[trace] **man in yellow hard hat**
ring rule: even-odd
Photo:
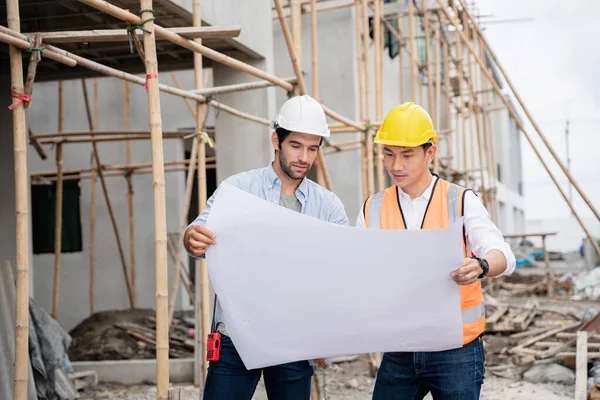
[[[376,380],[373,396],[374,400],[401,399],[421,399],[431,391],[434,399],[478,399],[484,376],[484,354],[482,338],[485,326],[485,311],[481,287],[481,279],[512,273],[516,263],[514,255],[498,229],[490,219],[487,211],[474,192],[444,180],[429,171],[429,165],[436,155],[438,138],[429,115],[423,108],[413,103],[406,103],[393,108],[387,115],[375,138],[375,142],[384,146],[384,165],[394,185],[368,198],[365,202],[357,221],[357,226],[375,229],[440,229],[448,227],[450,223],[464,216],[463,245],[464,259],[462,265],[451,273],[451,277],[460,287],[461,309],[463,329],[463,346],[457,349],[435,352],[419,352],[385,353]],[[397,262],[399,268],[410,268],[410,265],[403,265],[400,256]]]

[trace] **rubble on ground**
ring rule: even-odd
[[[127,310],[114,310],[95,313],[70,331],[72,342],[69,348],[69,356],[72,361],[90,361],[136,359],[154,359],[156,355],[156,326],[155,311],[148,309],[129,309]],[[176,312],[169,338],[169,358],[192,358],[194,354],[193,328],[194,324],[193,313]]]

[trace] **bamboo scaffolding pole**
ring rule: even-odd
[[[312,0],[311,3],[310,24],[311,30],[311,61],[312,83],[312,97],[318,100],[319,98],[319,84],[318,61],[318,55],[317,32],[317,19],[316,0]]]
[[[85,143],[110,142],[116,141],[137,140],[146,140],[151,139],[149,135],[138,134],[128,135],[126,134],[124,135],[105,136],[99,137],[92,136],[85,138],[87,137],[73,138],[66,138],[62,139],[58,138],[54,139],[44,139],[39,141],[40,144],[51,144],[53,145],[60,142],[64,144]],[[165,135],[164,139],[182,139],[190,133],[175,133],[177,134]]]
[[[191,201],[193,186],[196,170],[196,166],[198,155],[198,135],[193,138],[192,149],[187,170],[186,187],[185,191],[184,204],[183,220],[180,226],[179,237],[175,259],[175,274],[171,288],[172,288],[169,298],[168,320],[171,327],[173,322],[173,317],[175,310],[175,305],[178,294],[181,271],[183,268],[181,261],[182,254],[183,240],[183,235],[188,224],[188,215]],[[201,338],[205,334],[202,330]]]
[[[416,97],[416,77],[415,68],[417,61],[415,58],[414,49],[414,8],[413,10],[414,5],[411,0],[408,4],[409,45],[411,62],[410,62],[411,98],[411,102],[417,102]]]
[[[43,32],[39,33],[45,43],[59,44],[64,43],[77,43],[81,42],[85,43],[104,42],[121,42],[129,40],[129,32],[125,29],[102,29],[99,30],[65,31]],[[229,38],[238,37],[241,30],[239,26],[207,26],[205,27],[186,27],[166,28],[169,32],[177,34],[187,39],[206,38]],[[143,34],[140,32],[136,32],[137,39],[141,39]]]
[[[60,280],[60,259],[62,248],[62,219],[63,197],[63,181],[62,177],[63,157],[63,148],[62,143],[58,143],[56,149],[56,157],[57,177],[56,186],[55,209],[55,219],[54,256],[54,274],[53,297],[53,301],[52,316],[55,320],[58,319]]]
[[[453,131],[453,127],[452,108],[451,109],[452,100],[451,102],[450,81],[449,73],[450,71],[449,58],[447,55],[451,52],[446,42],[442,42],[442,51],[444,55],[444,85],[446,89],[446,112],[447,128]],[[451,132],[452,136],[451,137],[449,132],[446,137],[446,155],[451,158],[452,154],[452,144],[455,134]],[[448,160],[448,166],[450,167],[452,163],[452,160]],[[441,27],[441,20],[440,22],[440,29]]]
[[[132,164],[106,165],[102,166],[103,171],[120,171],[126,174],[129,172],[134,172],[139,169],[151,168],[152,164],[150,163],[136,163]],[[80,168],[76,169],[64,169],[62,174],[68,175],[93,172],[96,168]],[[36,178],[40,178],[52,176],[56,176],[56,171],[40,171],[31,173],[30,176]],[[165,161],[164,166],[187,166],[190,161],[186,159],[187,160],[179,160]],[[217,157],[207,157],[207,162],[214,162]]]
[[[16,271],[15,326],[15,348],[14,371],[13,400],[27,400],[29,354],[28,350],[29,336],[29,221],[28,196],[27,143],[24,102],[18,102],[12,110],[13,124],[15,188],[16,236]],[[16,46],[9,46],[10,67],[11,75],[11,91],[24,93],[22,53]],[[19,0],[7,0],[6,7],[8,26],[18,32],[20,31]]]
[[[489,187],[488,198],[490,203],[489,207],[492,220],[496,223],[498,222],[496,198],[495,193],[495,188],[497,184],[495,176],[496,171],[495,166],[495,157],[493,139],[490,125],[489,112],[484,108],[481,113],[484,142],[484,146],[488,144],[488,148],[486,151],[486,161],[488,172],[488,189]],[[484,51],[483,44],[478,34],[476,40],[478,44],[477,48],[479,52],[480,56],[484,55]],[[490,92],[485,89],[480,92],[482,92],[483,103],[487,103]],[[481,78],[481,70],[478,68],[480,85],[484,86],[483,80]]]
[[[435,129],[440,131],[441,125],[441,71],[440,48],[440,31],[442,28],[440,24],[437,24],[435,31],[434,49],[435,57],[435,125]],[[435,154],[433,172],[439,174],[440,163],[439,162],[439,147]],[[438,137],[438,141],[442,138]]]
[[[95,156],[92,153],[92,161],[90,189],[91,193],[90,194],[91,199],[90,204],[90,258],[89,265],[90,269],[89,290],[89,297],[90,315],[93,315],[95,307],[94,297],[95,279],[95,232],[96,210],[96,172],[97,164]],[[94,85],[94,117],[91,132],[94,132],[97,128],[97,85]],[[59,132],[61,129],[59,125]]]
[[[283,11],[280,0],[274,0],[277,10],[281,26],[286,42],[290,56],[298,82],[299,95],[306,94],[306,89],[300,67],[298,58],[295,52],[293,41],[285,19],[283,15]],[[318,155],[318,161],[324,176],[325,184],[328,190],[332,190],[331,180],[329,174],[323,152],[319,150]],[[323,106],[324,111],[331,116],[326,107]],[[344,120],[339,122],[345,122]],[[347,121],[350,122],[354,121]]]
[[[382,0],[375,0],[375,9],[373,21],[373,30],[375,53],[375,75],[376,95],[375,99],[376,107],[376,116],[377,120],[383,120],[383,86],[382,88],[383,58],[382,51],[383,51],[381,14],[382,10]],[[376,147],[376,152],[377,162],[376,166],[377,174],[377,190],[380,191],[384,189],[385,183],[383,168],[383,145],[378,144]]]
[[[345,152],[359,150],[361,150],[361,146],[353,146],[351,147],[343,148],[339,149],[335,149],[335,148],[327,150],[325,153],[328,155],[330,155]]]
[[[354,15],[357,56],[357,73],[358,83],[359,105],[359,116],[361,121],[365,121],[366,117],[365,112],[364,64],[365,56],[363,50],[363,43],[361,29],[361,8],[360,3],[358,0],[354,2]],[[366,151],[366,147],[365,143],[366,137],[365,133],[361,132],[360,148],[361,150],[361,191],[362,199],[366,199],[368,196],[368,185]]]
[[[475,117],[474,112],[474,104],[472,78],[473,80],[472,72],[472,68],[469,68],[470,60],[470,55],[467,53],[466,57],[461,55],[461,68],[463,68],[466,60],[466,67],[464,70],[464,77],[467,87],[466,98],[467,96],[466,104],[469,111],[467,123],[468,130],[465,135],[466,142],[465,151],[465,156],[467,160],[468,169],[476,171],[476,166],[475,161],[476,155],[474,134],[473,125],[473,121]],[[462,17],[462,26],[466,37],[471,38],[470,31],[463,12]],[[475,187],[475,181],[471,184]]]
[[[465,17],[471,21],[476,31],[481,38],[489,53],[492,59],[504,77],[508,85],[521,107],[523,111],[531,123],[535,130],[554,159],[558,164],[564,173],[599,221],[600,221],[600,214],[583,191],[555,151],[542,132],[540,128],[519,95],[514,86],[485,37],[481,29],[474,18],[469,12],[464,1],[465,0],[459,0],[462,6]],[[507,108],[512,109],[512,106],[507,105]]]
[[[9,35],[5,30],[11,30],[5,27],[1,27],[5,29],[0,34],[0,42],[8,44],[23,50],[28,50],[31,46],[28,41]],[[41,53],[44,57],[48,58],[68,66],[73,67],[77,66],[77,62],[74,60],[51,51],[44,49]]]
[[[136,268],[135,245],[134,202],[134,191],[132,178],[131,174],[125,174],[127,185],[128,219],[129,219],[129,241],[130,271],[131,283],[134,301],[134,305],[136,302]],[[128,81],[122,81],[123,106],[124,126],[124,130],[127,132],[130,128],[130,117],[129,113],[130,99],[130,87]],[[125,140],[125,163],[130,166],[131,163],[131,140]]]
[[[433,75],[432,70],[432,58],[430,52],[430,35],[429,18],[427,8],[427,0],[422,0],[423,26],[425,41],[425,54],[426,60],[425,62],[427,70],[428,96],[428,102],[429,112],[433,115],[435,115],[437,110],[434,104],[434,98],[432,76]]]
[[[94,154],[92,153],[91,183],[90,222],[90,277],[89,284],[90,286],[89,295],[90,315],[93,315],[95,307],[94,297],[95,279],[95,231],[96,209],[96,173],[97,163]],[[97,130],[98,122],[98,92],[97,79],[93,79],[93,85],[94,113],[92,126],[90,130],[92,134]]]
[[[405,44],[404,40],[398,40],[399,44],[398,54],[399,60],[399,69],[400,89],[399,98],[400,104],[404,104],[404,71],[403,48],[405,48]],[[399,13],[397,16],[397,22],[399,33],[401,30],[403,19]],[[397,3],[400,4],[402,0],[397,0]]]
[[[163,92],[201,102],[206,102],[212,107],[243,119],[256,122],[266,126],[270,126],[270,121],[247,113],[242,112],[213,99],[208,103],[206,97],[204,96],[180,89],[174,88],[163,84],[159,84],[159,89]],[[73,59],[81,66],[97,72],[131,82],[142,86],[146,83],[145,79],[86,59],[50,45],[44,46],[54,52]],[[5,33],[17,38],[22,39],[26,41],[26,37],[18,33],[4,27],[0,26],[0,33]],[[344,118],[334,113],[330,117],[338,119],[335,117]],[[349,120],[345,119],[344,122]]]
[[[312,83],[312,97],[318,101],[319,97],[319,85],[318,62],[317,28],[317,17],[316,0],[311,1],[310,25],[311,33],[311,61]],[[292,14],[292,26],[294,43],[299,60],[301,56],[301,7],[298,0],[292,0],[292,4],[291,8]],[[325,186],[325,179],[320,162],[316,162],[317,172],[317,183],[322,186]]]
[[[363,36],[365,85],[365,117],[368,125],[369,125],[372,117],[371,112],[371,95],[370,72],[370,61],[369,38],[370,26],[368,16],[368,4],[369,0],[362,0],[362,14]],[[375,175],[373,155],[373,132],[371,127],[368,127],[365,134],[366,148],[366,163],[367,177],[368,195],[370,196],[375,193]]]
[[[459,104],[457,130],[456,140],[457,160],[457,164],[456,169],[464,171],[468,169],[467,160],[467,154],[466,150],[467,146],[466,131],[466,113],[463,89],[464,78],[462,65],[463,61],[463,55],[462,44],[460,40],[456,40],[456,53],[457,51],[455,66],[457,70],[458,84],[458,96]],[[464,173],[465,185],[469,186],[469,175]],[[458,11],[456,3],[453,3],[453,10],[455,15],[458,15]],[[462,157],[458,157],[459,151],[462,147]],[[460,124],[460,132],[458,130]],[[457,25],[457,30],[459,29]]]
[[[473,115],[475,126],[476,137],[478,152],[478,162],[480,177],[480,182],[482,190],[482,197],[485,208],[489,208],[489,193],[486,189],[486,183],[484,177],[484,163],[483,159],[484,155],[484,149],[486,149],[485,140],[483,137],[480,121],[481,121],[481,109],[480,100],[475,91],[481,87],[480,77],[473,70],[473,65],[471,62],[471,56],[468,57],[469,73],[472,84],[471,91],[471,96],[474,102],[473,111]],[[477,32],[471,32],[471,37],[473,37],[473,43],[475,43],[477,39]]]
[[[118,249],[123,271],[124,277],[131,308],[134,308],[135,306],[131,284],[129,279],[127,266],[115,215],[113,209],[108,192],[108,189],[105,182],[101,166],[102,166],[96,141],[92,141],[93,155],[95,159],[98,167],[97,169],[101,184],[102,189],[109,213]],[[94,131],[94,126],[90,108],[89,99],[85,80],[83,79],[82,84],[85,106],[90,130]]]
[[[272,82],[261,80],[246,83],[229,85],[215,87],[196,89],[189,90],[189,92],[206,96],[236,92],[248,90],[266,88],[270,87],[275,86]],[[284,78],[284,80],[292,84],[295,84],[297,80],[295,77],[290,77],[288,78]]]
[[[474,49],[469,43],[463,32],[459,30],[458,24],[443,6],[442,0],[437,1],[446,17],[455,28],[458,34],[478,63],[482,71],[486,76],[487,80],[493,85],[495,91],[504,103],[518,127],[523,133],[525,137],[532,147],[533,150],[554,183],[567,204],[578,221],[589,239],[597,254],[600,255],[600,248],[594,238],[589,231],[574,208],[573,204],[569,201],[568,197],[543,159],[537,148],[518,117],[516,112],[508,100],[502,94],[501,90],[491,74],[485,67],[484,63],[479,56],[476,55]]]
[[[196,287],[201,286],[201,293],[196,295],[195,299],[196,303],[195,307],[196,313],[201,312],[202,339],[196,342],[196,345],[200,344],[202,349],[202,360],[203,364],[202,373],[200,377],[200,382],[204,384],[208,371],[208,363],[206,353],[207,349],[205,343],[208,334],[210,329],[210,316],[209,311],[210,305],[210,301],[208,268],[206,259],[202,259],[196,262],[196,272],[199,272],[200,278],[200,285],[196,284]],[[197,175],[198,197],[198,210],[201,211],[206,207],[207,199],[206,151],[206,141],[198,139],[197,143],[198,171]],[[196,88],[201,88],[203,84],[202,78],[203,74],[202,65],[202,55],[194,53],[194,60],[195,82]],[[203,131],[205,122],[204,113],[204,108],[202,104],[196,103],[196,129]],[[194,25],[201,26],[201,15],[200,0],[194,0],[193,5],[193,19]],[[196,319],[196,329],[199,329],[198,323],[198,319]],[[199,371],[195,373],[195,382]],[[201,44],[201,40],[197,40],[196,43]],[[178,254],[178,260],[182,257]],[[182,240],[179,246],[183,245]],[[182,248],[177,250],[182,252]]]
[[[156,285],[156,372],[157,400],[167,400],[169,393],[169,352],[168,289],[167,242],[165,191],[165,180],[164,176],[162,132],[160,97],[158,85],[158,70],[155,37],[156,27],[152,18],[154,14],[148,11],[153,9],[153,0],[140,0],[141,14],[145,21],[144,28],[151,33],[144,34],[145,63],[147,80],[148,103],[152,150],[152,168],[154,195],[154,225],[155,247]]]
[[[37,134],[33,134],[30,138],[34,140],[60,139],[60,141],[65,141],[62,139],[68,139],[74,137],[85,137],[90,136],[94,137],[109,136],[122,136],[124,141],[130,136],[145,136],[150,136],[150,131],[99,131],[95,130],[91,131],[80,132],[76,131],[70,132],[53,132]],[[181,137],[192,132],[193,131],[168,131],[163,133],[164,135]]]
[[[83,172],[71,175],[63,173],[63,180],[76,180],[91,179],[91,174]],[[44,177],[33,177],[32,184],[42,185],[46,185],[50,182],[56,181],[56,176],[48,176]],[[169,168],[165,168],[165,173],[176,172],[182,172],[187,171],[187,167],[177,166]],[[152,173],[151,169],[144,168],[140,168],[132,172],[133,175],[143,175]],[[123,177],[124,173],[121,171],[109,171],[104,174],[105,177]],[[217,165],[213,164],[207,164],[207,169],[215,169]]]

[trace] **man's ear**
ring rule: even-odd
[[[433,144],[427,151],[427,153],[428,163],[429,163],[433,162],[435,155],[436,154],[438,149],[437,145]]]
[[[279,148],[279,140],[276,132],[274,131],[272,134],[271,138],[272,144],[274,150],[278,150]]]

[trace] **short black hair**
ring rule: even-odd
[[[431,146],[432,148],[433,143],[429,142],[426,143],[420,146],[423,148],[424,152],[428,152],[427,151]]]
[[[281,127],[277,127],[276,131],[278,139],[278,146],[281,151],[282,145],[282,144],[285,140],[285,139],[293,132]],[[320,141],[319,146],[323,143],[323,138],[322,136]]]

